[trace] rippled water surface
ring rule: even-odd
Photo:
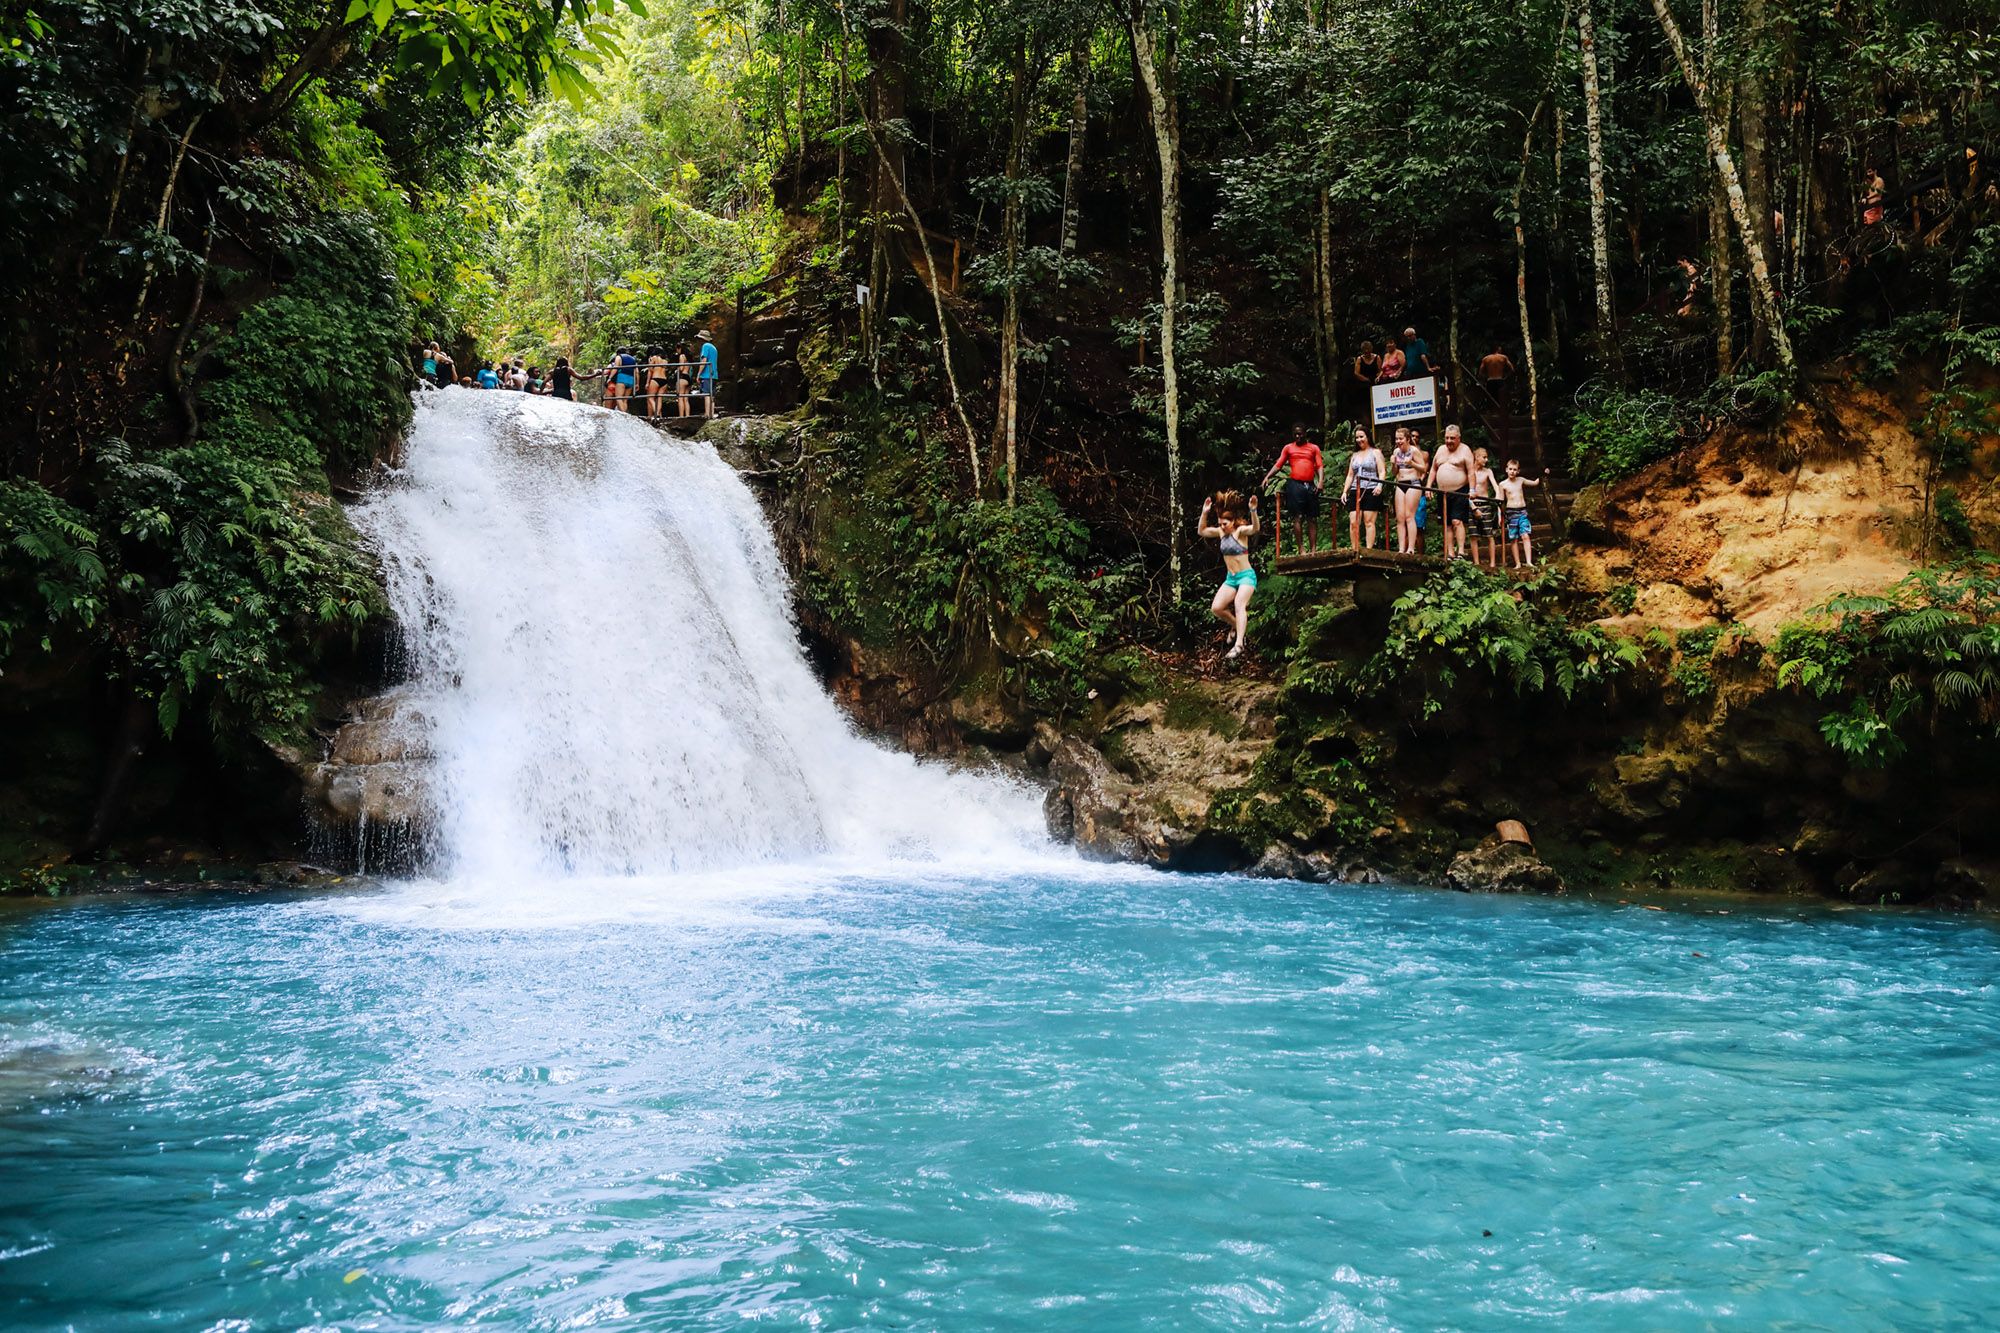
[[[334,897],[108,901],[0,915],[0,1319],[12,1326],[738,1326],[1018,1328],[1520,1328],[1991,1327],[2000,1321],[2000,952],[1988,926],[1932,919],[1707,912],[1056,870],[982,882],[857,874],[777,883],[578,883],[509,892],[403,886]]]

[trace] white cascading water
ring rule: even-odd
[[[403,628],[416,707],[434,761],[435,868],[453,877],[588,876],[676,873],[818,857],[958,860],[1045,846],[1034,794],[1007,781],[919,762],[858,737],[813,674],[796,637],[786,576],[755,496],[709,444],[664,436],[634,419],[549,398],[454,389],[422,395],[399,479],[357,509],[354,520],[383,562],[390,599]]]

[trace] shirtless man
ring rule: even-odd
[[[1502,500],[1502,508],[1509,567],[1525,568],[1532,566],[1531,525],[1525,494],[1526,487],[1541,485],[1540,479],[1521,478],[1519,460],[1509,459],[1507,465],[1507,476],[1497,484]]]
[[[1478,367],[1482,386],[1493,399],[1497,408],[1503,436],[1510,428],[1511,385],[1515,370],[1514,364],[1506,354],[1502,345],[1496,343],[1492,351],[1481,359]]]
[[[1464,444],[1458,425],[1445,427],[1443,440],[1433,457],[1427,483],[1441,493],[1443,503],[1440,528],[1446,558],[1466,558],[1466,531],[1470,516],[1470,484],[1476,466],[1472,451]]]

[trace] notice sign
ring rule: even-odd
[[[1437,389],[1435,376],[1374,385],[1372,391],[1373,420],[1376,426],[1420,418],[1434,418],[1437,414]]]

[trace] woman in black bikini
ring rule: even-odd
[[[572,386],[573,373],[567,357],[559,357],[550,377],[549,390],[551,396],[565,400],[574,401]]]

